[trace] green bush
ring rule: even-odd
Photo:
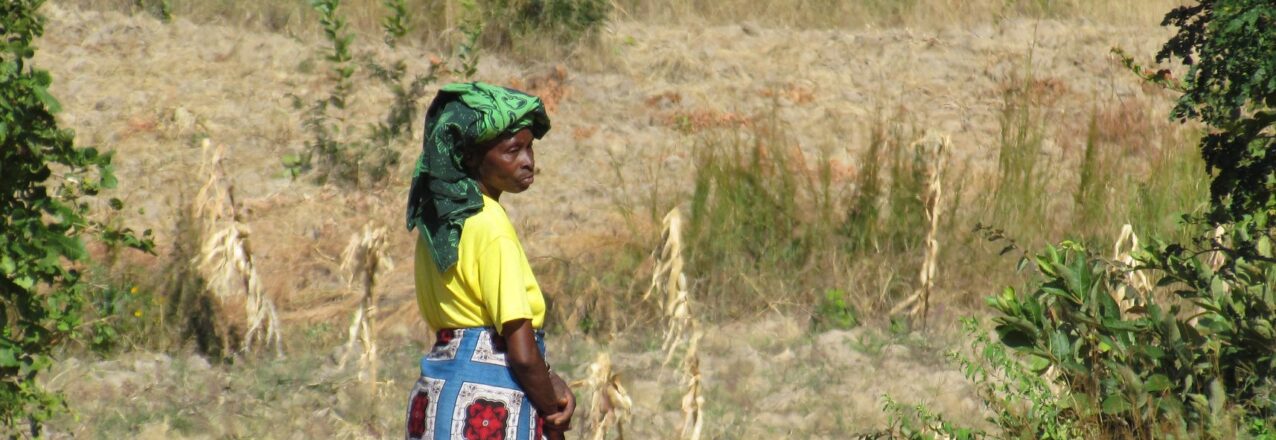
[[[1276,337],[1271,326],[1276,298],[1271,297],[1269,283],[1256,277],[1269,277],[1275,267],[1250,266],[1244,279],[1215,272],[1202,257],[1160,256],[1155,252],[1137,255],[1147,267],[1161,269],[1166,275],[1160,284],[1174,287],[1172,293],[1144,290],[1132,281],[1130,269],[1096,255],[1078,243],[1064,242],[1030,258],[1042,280],[1023,293],[1009,288],[988,302],[1000,314],[994,319],[1000,342],[1025,354],[1034,373],[1051,374],[1070,410],[1066,417],[1092,427],[1107,436],[1127,436],[1135,438],[1164,438],[1169,435],[1220,438],[1228,437],[1236,424],[1228,419],[1234,409],[1259,419],[1271,416],[1274,402],[1269,396],[1276,359]],[[1180,277],[1190,272],[1200,276]]]
[[[60,103],[47,92],[52,80],[48,72],[35,68],[30,62],[35,52],[32,42],[43,34],[45,19],[37,13],[43,0],[14,0],[0,3],[0,305],[0,428],[0,432],[15,437],[21,424],[29,424],[32,435],[39,436],[40,426],[61,404],[61,397],[40,387],[36,376],[52,364],[54,351],[76,336],[82,324],[82,311],[91,294],[79,268],[88,256],[80,237],[87,233],[100,233],[108,242],[150,250],[149,239],[136,237],[131,230],[88,220],[89,204],[85,198],[115,186],[110,154],[103,154],[94,149],[74,147],[72,131],[58,128],[54,115],[60,111]],[[123,209],[123,203],[114,198],[109,203],[114,210]]]

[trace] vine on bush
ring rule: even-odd
[[[149,251],[152,247],[148,231],[140,239],[131,230],[88,220],[89,204],[85,197],[116,186],[109,155],[92,148],[76,148],[71,130],[58,128],[54,115],[61,110],[59,102],[47,91],[52,79],[48,73],[30,64],[36,48],[31,43],[43,34],[45,19],[37,13],[44,0],[10,0],[0,4],[0,326],[0,431],[16,433],[20,424],[28,423],[32,435],[38,436],[41,422],[48,419],[62,403],[61,396],[42,388],[35,378],[53,363],[53,351],[75,337],[81,325],[82,309],[89,295],[79,267],[89,257],[79,236],[94,232],[112,244],[120,244]],[[123,209],[123,202],[111,198],[111,209]]]

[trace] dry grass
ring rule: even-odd
[[[626,18],[687,24],[699,22],[719,23],[758,22],[766,25],[807,28],[850,28],[904,26],[911,27],[932,27],[938,25],[980,23],[1021,17],[1038,18],[1070,18],[1081,17],[1111,23],[1149,23],[1158,21],[1169,8],[1183,2],[1172,0],[1137,0],[1118,2],[1095,0],[1069,0],[1049,1],[1027,0],[977,0],[965,1],[943,0],[795,0],[686,2],[671,0],[621,0],[619,16]]]
[[[687,25],[739,23],[756,23],[764,26],[810,29],[854,29],[890,27],[920,28],[997,22],[1015,18],[1080,19],[1119,25],[1157,23],[1171,7],[1182,4],[1184,0],[1135,0],[1116,2],[1097,0],[964,0],[782,0],[740,1],[617,0],[611,18],[615,21],[637,21],[649,23]],[[314,35],[318,31],[317,16],[304,0],[263,0],[255,2],[170,0],[172,13],[176,17],[203,23],[229,24],[295,35]],[[407,8],[412,16],[410,40],[439,47],[449,46],[460,41],[459,28],[465,15],[464,8],[454,1],[438,0],[406,0]],[[341,6],[353,29],[365,35],[380,35],[381,18],[387,13],[379,0],[349,0]],[[134,0],[62,0],[61,3],[86,8],[127,12],[156,11],[158,3]],[[547,54],[555,52],[546,48],[556,43],[548,40],[541,42],[523,42],[520,46],[528,53]],[[588,55],[596,57],[605,53],[594,48]],[[139,9],[139,2],[149,6]]]

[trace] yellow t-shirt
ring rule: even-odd
[[[457,263],[443,273],[439,272],[424,236],[419,235],[415,253],[415,282],[418,305],[422,316],[433,329],[483,327],[494,327],[499,334],[502,324],[517,319],[530,319],[534,328],[542,328],[544,319],[545,301],[512,224],[505,211],[498,202],[484,195],[484,206],[480,212],[466,219],[460,239]]]

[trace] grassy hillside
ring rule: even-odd
[[[1196,211],[1205,200],[1204,170],[1194,150],[1196,129],[1167,121],[1172,94],[1140,83],[1108,51],[1117,46],[1146,63],[1168,34],[1156,24],[1174,2],[776,1],[763,2],[614,2],[610,18],[589,43],[564,52],[547,39],[511,46],[485,41],[475,78],[528,90],[546,99],[555,129],[537,145],[540,173],[535,189],[504,199],[551,304],[551,362],[574,379],[584,379],[597,353],[608,352],[635,404],[627,433],[636,438],[668,438],[681,426],[683,385],[676,361],[662,367],[665,318],[657,299],[646,298],[665,212],[681,209],[687,290],[704,335],[700,348],[706,438],[839,438],[886,424],[879,400],[884,392],[979,424],[978,402],[942,353],[956,346],[956,317],[982,314],[982,298],[1021,277],[975,227],[986,224],[1028,245],[1072,237],[1109,247],[1124,223],[1140,234],[1175,234],[1177,213]],[[68,0],[45,6],[51,22],[38,59],[55,77],[52,89],[66,107],[61,123],[77,131],[79,142],[117,151],[118,195],[131,207],[118,218],[156,231],[160,257],[108,257],[95,282],[113,294],[122,335],[112,348],[68,352],[47,383],[71,396],[71,412],[52,429],[71,437],[398,437],[402,428],[402,399],[415,377],[415,358],[433,341],[416,313],[412,288],[412,239],[401,226],[409,172],[420,145],[420,128],[392,145],[401,158],[382,184],[358,187],[289,176],[283,159],[307,149],[306,113],[292,104],[326,97],[332,84],[316,17],[303,2],[170,2],[171,22],[158,19],[159,2]],[[202,243],[189,207],[208,177],[200,173],[203,141],[225,146],[225,180],[233,189],[264,291],[280,312],[287,360],[264,353],[226,357],[210,354],[199,313],[231,313],[226,309],[196,307],[202,281],[188,269]],[[387,256],[398,264],[378,277],[377,330],[382,354],[379,393],[367,396],[354,368],[336,367],[358,297],[341,270],[342,250],[366,223],[388,228]],[[379,1],[346,3],[356,59],[403,59],[409,72],[425,72],[459,43],[464,9],[450,2],[408,1],[417,26],[396,49],[381,44]],[[394,97],[373,78],[356,74],[343,120],[357,132],[378,121]],[[926,321],[897,307],[925,287],[923,268],[933,273]],[[581,405],[579,431],[590,429],[588,405]],[[426,93],[460,76],[444,74]],[[948,139],[943,154],[935,154],[936,139]]]

